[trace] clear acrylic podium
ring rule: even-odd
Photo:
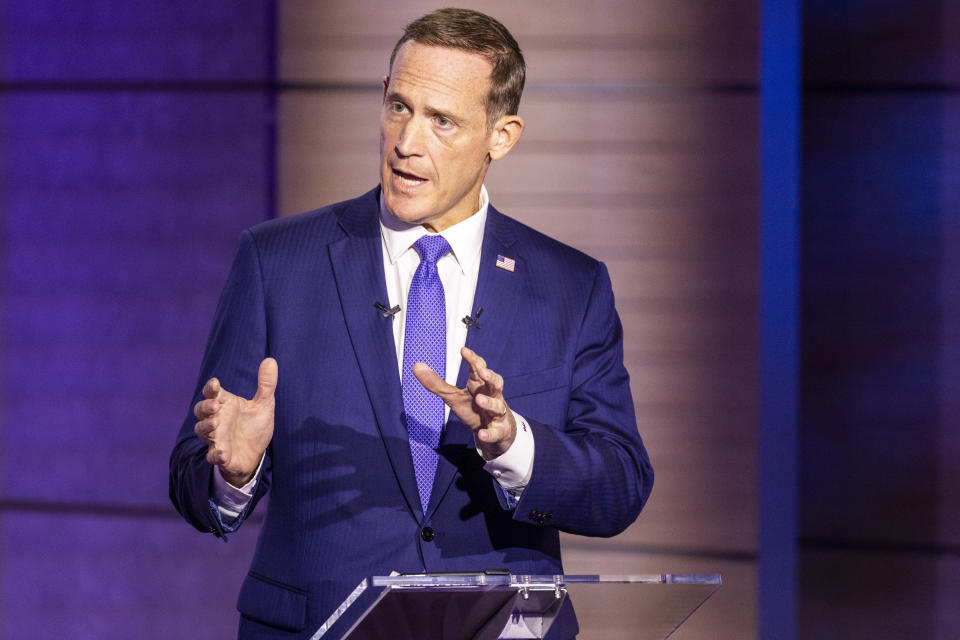
[[[652,574],[625,576],[587,575],[530,576],[496,573],[381,576],[364,579],[314,634],[311,640],[519,640],[543,638],[567,597],[575,604],[580,626],[579,638],[658,640],[670,637],[721,585],[720,574],[690,575]]]

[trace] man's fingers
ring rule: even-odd
[[[211,378],[205,383],[202,392],[205,399],[197,403],[194,408],[194,415],[201,419],[215,413],[232,394],[225,391],[217,378]],[[278,364],[274,358],[268,357],[261,362],[258,372],[258,387],[253,400],[261,400],[271,397],[275,391],[278,379]]]
[[[493,443],[501,441],[505,436],[507,432],[507,427],[495,427],[489,426],[475,431],[475,437],[482,442],[489,443]]]
[[[254,401],[267,399],[273,396],[278,382],[278,363],[274,358],[268,357],[261,362],[258,372],[258,386],[256,394],[253,399]]]
[[[225,452],[211,446],[208,450],[206,457],[207,462],[212,465],[221,466],[229,464],[229,455]]]
[[[206,399],[197,402],[194,407],[194,414],[196,418],[202,420],[216,414],[219,410],[223,403],[218,399]]]
[[[439,396],[449,395],[461,391],[456,387],[449,384],[428,366],[424,363],[416,363],[413,368],[413,373],[423,386],[429,391]]]
[[[481,371],[481,378],[486,384],[491,396],[498,396],[502,394],[503,388],[503,378],[497,373],[488,368]]]
[[[491,444],[499,443],[509,439],[512,443],[511,431],[513,427],[505,420],[501,421],[494,421],[485,426],[474,431],[474,435],[477,441],[484,443]]]
[[[218,425],[214,419],[204,419],[206,420],[201,420],[195,424],[194,430],[196,435],[209,443],[212,443],[212,439],[211,435]]]
[[[221,387],[218,378],[211,378],[205,384],[202,391],[203,396],[208,399],[215,399],[219,394]]]
[[[467,347],[463,347],[461,350],[461,355],[467,362],[471,369],[471,374],[472,374],[479,378],[481,371],[486,369],[487,365],[483,358]]]
[[[497,373],[487,367],[487,363],[483,358],[467,347],[463,347],[461,351],[461,355],[467,362],[471,369],[471,377],[473,380],[468,386],[473,393],[483,385],[491,396],[497,396],[501,394],[503,390],[503,378]],[[478,386],[477,382],[483,384]]]
[[[505,417],[508,411],[508,407],[505,401],[500,397],[494,398],[486,395],[478,394],[473,398],[478,407],[485,411],[495,420],[499,420]]]

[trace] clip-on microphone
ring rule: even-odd
[[[474,327],[479,330],[481,327],[478,320],[483,311],[483,307],[479,307],[472,316],[468,315],[462,318],[462,322],[469,328]]]
[[[381,302],[377,301],[374,306],[381,312],[383,318],[392,317],[401,310],[401,306],[397,305],[392,308],[389,308]]]

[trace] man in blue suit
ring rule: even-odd
[[[307,638],[366,575],[507,568],[514,574],[562,574],[558,530],[599,537],[616,535],[635,520],[650,493],[654,475],[638,432],[622,352],[621,329],[604,265],[503,215],[490,205],[483,180],[490,163],[509,153],[525,126],[517,113],[526,71],[517,42],[499,22],[474,11],[444,8],[409,24],[394,50],[383,89],[380,186],[358,198],[295,217],[266,222],[244,232],[215,316],[191,413],[181,429],[170,463],[170,493],[177,510],[195,527],[222,537],[238,528],[269,490],[270,499],[253,563],[239,595],[240,637]],[[569,621],[556,631],[571,637],[577,630]]]

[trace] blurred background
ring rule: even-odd
[[[568,573],[723,573],[724,586],[674,637],[688,639],[960,638],[960,100],[960,0],[813,0],[801,1],[617,0],[530,2],[463,2],[501,19],[516,36],[528,60],[528,84],[520,110],[528,126],[519,147],[492,168],[486,185],[497,208],[606,262],[613,278],[640,427],[657,471],[656,489],[636,525],[612,540],[564,537]],[[380,82],[403,24],[438,6],[424,2],[7,0],[2,5],[0,124],[2,225],[0,443],[0,638],[226,638],[236,634],[235,600],[256,540],[256,520],[224,543],[180,521],[167,499],[167,457],[188,406],[214,307],[242,228],[358,195],[376,184]],[[792,6],[803,25],[797,40],[768,16]],[[763,75],[762,64],[771,58],[802,66],[800,77]]]

